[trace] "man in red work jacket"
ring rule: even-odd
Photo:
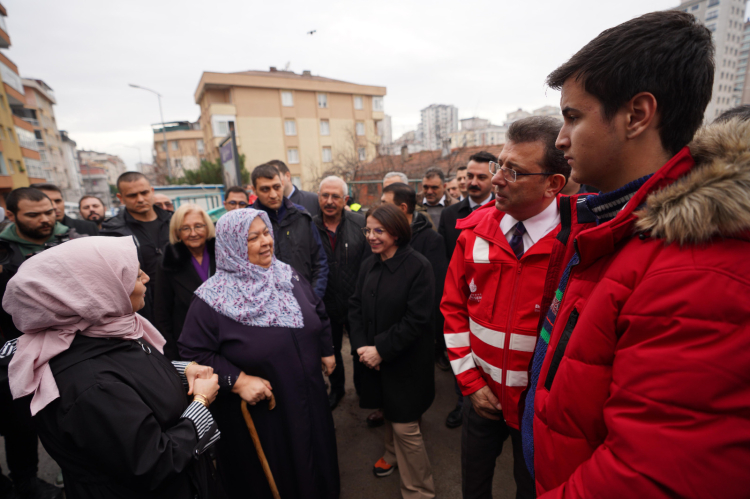
[[[462,486],[464,499],[490,498],[495,462],[506,439],[511,436],[514,455],[514,475],[517,487],[517,498],[534,498],[534,483],[523,462],[518,413],[519,397],[527,385],[527,372],[534,348],[546,272],[554,239],[559,230],[560,219],[557,197],[565,184],[570,170],[561,152],[554,147],[561,123],[550,117],[531,117],[514,122],[508,130],[507,142],[497,161],[489,163],[496,199],[495,203],[481,207],[468,217],[457,222],[457,228],[462,229],[449,267],[441,308],[445,318],[445,336],[450,362],[463,395],[470,397],[471,403],[463,406],[462,453]]]

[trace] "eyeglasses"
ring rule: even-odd
[[[518,176],[543,176],[556,175],[553,173],[519,173],[514,170],[508,168],[503,166],[498,163],[490,161],[489,164],[489,171],[494,175],[499,172],[503,172],[503,177],[506,181],[511,182],[516,182]]]
[[[330,198],[335,201],[338,201],[342,199],[342,196],[337,194],[329,193],[319,193],[319,197],[324,200],[328,200]]]
[[[241,208],[244,208],[248,206],[248,203],[243,201],[228,201],[227,203],[228,205],[233,207],[238,206]]]
[[[193,230],[197,233],[202,232],[208,227],[204,224],[196,224],[196,225],[192,227],[188,226],[183,226],[178,229],[180,233],[184,234],[188,234],[192,232]]]
[[[387,232],[385,229],[381,228],[376,228],[372,229],[368,227],[362,227],[361,230],[364,236],[368,237],[372,231],[376,236],[381,236]]]

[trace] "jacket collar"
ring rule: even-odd
[[[432,229],[432,224],[428,220],[426,216],[416,210],[413,215],[411,226],[412,234],[412,238],[416,235],[425,230]]]
[[[79,363],[115,350],[131,348],[133,341],[116,338],[94,338],[76,334],[70,346],[71,347],[49,361],[53,374],[58,374],[71,367]]]
[[[167,245],[164,254],[162,262],[162,268],[169,272],[176,272],[185,268],[186,266],[191,265],[191,254],[189,249],[181,242]],[[215,239],[214,238],[206,240],[206,247],[213,262],[215,254]]]
[[[342,212],[341,219],[336,229],[336,234],[340,233],[343,229],[347,222],[351,217],[351,213],[344,209]],[[318,228],[322,230],[328,230],[323,220],[323,213],[313,216],[313,220]]]
[[[391,273],[395,273],[407,257],[414,251],[409,245],[399,247],[393,257],[387,260],[383,261],[379,255],[374,255],[376,262],[380,264],[385,266]]]
[[[152,206],[157,216],[156,220],[164,222],[169,222],[171,218],[172,214],[171,213],[156,206]],[[126,208],[123,208],[117,217],[120,217],[120,214],[122,214],[122,219],[125,223],[132,224],[142,223],[137,220],[130,214]]]

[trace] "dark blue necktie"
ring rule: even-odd
[[[520,259],[524,253],[524,249],[523,236],[525,234],[526,230],[522,222],[518,222],[513,230],[513,235],[509,243],[511,248],[514,252],[517,258]]]

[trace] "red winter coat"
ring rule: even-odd
[[[561,205],[561,239],[567,239],[567,246],[557,243],[551,261],[543,308],[545,315],[562,272],[577,247],[581,262],[574,266],[560,304],[539,379],[534,406],[534,464],[539,498],[747,498],[750,492],[750,262],[750,123],[732,123],[708,128],[648,180],[613,221],[596,226],[576,201]],[[648,203],[638,217],[633,211],[644,203]]]
[[[528,368],[536,342],[542,295],[550,254],[559,226],[537,242],[518,261],[499,225],[504,215],[491,202],[468,217],[457,222],[456,227],[462,229],[447,274],[441,308],[445,321],[444,330],[449,359],[462,393],[467,396],[488,385],[501,404],[506,423],[513,428],[519,429],[518,402],[528,383]]]

